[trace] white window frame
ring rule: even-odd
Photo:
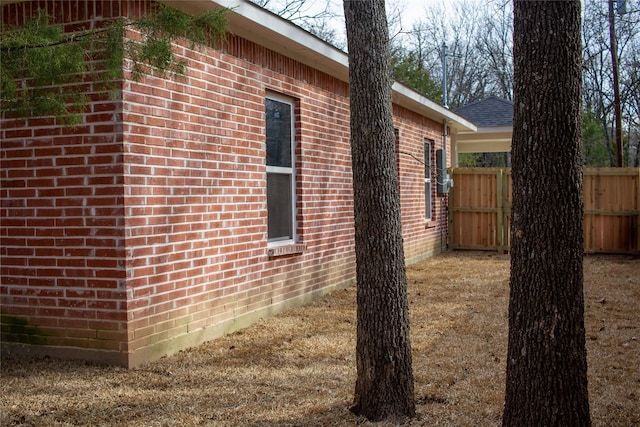
[[[431,221],[433,218],[433,199],[432,195],[433,191],[433,179],[432,156],[433,141],[425,138],[424,143],[424,168],[425,174],[424,178],[425,208],[425,221]]]
[[[266,174],[277,174],[288,175],[291,177],[290,181],[291,189],[290,187],[291,201],[290,199],[291,209],[290,215],[291,221],[291,236],[288,238],[281,237],[268,239],[268,247],[275,247],[293,244],[297,242],[296,203],[296,173],[295,164],[296,160],[295,153],[295,149],[296,145],[295,140],[295,103],[293,99],[276,93],[268,92],[265,98],[265,145],[266,143],[266,134],[267,130],[266,121],[266,101],[270,100],[289,105],[291,109],[291,134],[290,138],[291,144],[290,150],[291,156],[291,167],[283,167],[266,165]],[[265,147],[265,163],[266,161],[266,145]]]

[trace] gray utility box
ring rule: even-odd
[[[447,173],[446,166],[446,160],[443,149],[437,149],[436,152],[436,172],[437,194],[448,194],[451,187],[453,187],[453,180],[449,178]]]

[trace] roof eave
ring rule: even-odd
[[[190,13],[204,12],[214,7],[223,7],[231,10],[228,16],[231,32],[239,36],[287,56],[328,74],[345,82],[349,81],[349,67],[347,54],[279,16],[268,11],[247,0],[220,0],[196,1],[165,0],[166,3]],[[399,105],[438,121],[446,120],[448,125],[459,131],[476,131],[476,126],[472,123],[396,81],[393,86],[393,101]]]
[[[348,59],[347,54],[328,43],[277,15],[246,0],[163,0],[164,3],[183,11],[190,13],[202,13],[212,9],[221,8],[226,8],[230,10],[227,16],[231,33],[289,57],[294,58],[298,61],[335,77],[342,81],[348,82]]]
[[[459,132],[463,131],[472,132],[476,132],[477,128],[474,124],[424,96],[414,91],[401,83],[395,82],[393,85],[393,101],[397,104],[405,107],[439,121],[446,121],[448,125],[455,129]]]
[[[349,81],[348,54],[325,42],[287,20],[258,6],[247,0],[161,0],[166,4],[188,13],[197,14],[214,9],[227,8],[230,12],[227,17],[231,32],[241,37],[305,64],[345,82]],[[476,132],[477,128],[474,124],[396,81],[393,85],[393,101],[399,105],[435,120],[444,121],[455,130]],[[9,0],[0,0],[0,5],[14,1]]]
[[[501,126],[499,127],[478,127],[477,132],[471,132],[463,131],[458,133],[456,140],[456,149],[458,153],[496,152],[503,152],[511,150],[511,145],[513,129],[512,126]]]
[[[469,135],[470,138],[481,138],[485,135],[500,134],[505,134],[511,135],[513,131],[513,126],[479,126],[473,131],[469,131],[465,130],[460,132],[459,135]]]

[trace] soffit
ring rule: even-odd
[[[456,149],[458,153],[496,152],[510,151],[511,147],[512,136],[513,130],[511,126],[503,127],[479,127],[477,132],[459,132],[456,137]]]

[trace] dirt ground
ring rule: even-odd
[[[355,288],[341,290],[304,307],[260,322],[252,327],[134,370],[44,359],[30,360],[2,359],[0,390],[1,426],[321,426],[386,425],[367,422],[349,413],[355,381]],[[419,417],[408,424],[412,426],[499,426],[504,393],[509,256],[490,253],[454,252],[432,258],[408,268],[415,386]],[[590,403],[594,426],[640,426],[640,258],[628,256],[587,256],[585,260],[585,291]]]

